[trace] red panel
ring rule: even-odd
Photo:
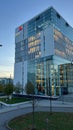
[[[21,26],[18,28],[19,30],[20,31],[24,28]]]

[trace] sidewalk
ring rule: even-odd
[[[32,105],[30,101],[28,101],[26,102],[13,104],[6,104],[5,102],[5,106],[0,107],[0,113],[2,113],[15,110],[18,109],[28,107],[32,107]]]
[[[73,107],[73,103],[69,102],[59,101],[55,100],[57,101],[51,101],[52,106],[55,107]],[[50,101],[45,100],[47,101],[42,101],[40,102],[40,106],[48,106],[49,108],[50,104]]]
[[[26,102],[14,104],[7,104],[5,107],[1,107],[0,109],[0,113],[2,113],[15,110],[17,109],[29,107],[32,107],[32,105],[31,101],[28,101]],[[60,101],[51,101],[52,107],[62,107],[62,108],[64,107],[67,108],[65,107],[69,108],[73,107],[73,103]],[[35,107],[37,106],[40,107],[49,107],[50,105],[50,101],[46,100],[41,100],[36,102]]]

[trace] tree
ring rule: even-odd
[[[3,93],[4,91],[4,86],[1,82],[0,84],[0,93]]]
[[[14,88],[15,93],[19,94],[21,91],[22,90],[20,82],[17,82],[17,83]]]
[[[13,92],[14,85],[10,83],[6,84],[6,85],[4,89],[4,93],[8,96],[10,96]]]
[[[27,82],[27,84],[25,86],[25,92],[28,94],[35,94],[34,87],[34,86],[31,82]]]

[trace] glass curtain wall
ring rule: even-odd
[[[35,94],[46,95],[50,95],[50,91],[52,95],[57,96],[55,95],[67,94],[68,92],[69,87],[73,87],[73,65],[69,63],[69,64],[57,64],[58,61],[60,63],[60,59],[57,59],[57,62],[56,61],[56,59],[52,58],[54,59],[50,59],[45,58],[41,59],[28,61],[28,81],[30,81],[34,84],[35,90]],[[56,64],[54,63],[56,62]]]
[[[60,93],[60,78],[59,73],[60,75],[59,71],[59,67],[58,65],[54,65],[53,62],[53,61],[52,57],[48,58],[50,57],[46,58],[47,57],[40,59],[36,60],[28,61],[28,74],[27,78],[28,76],[28,81],[30,81],[34,84],[35,88],[35,92],[36,94],[45,95],[50,95],[51,92],[51,95],[59,95]]]
[[[59,75],[60,79],[60,82],[61,94],[67,94],[69,89],[73,86],[72,84],[73,82],[72,83],[73,78],[72,74],[73,70],[72,72],[73,68],[72,62],[73,60],[73,42],[64,35],[58,30],[55,28],[54,31],[54,39],[55,53],[55,57],[58,57],[54,60],[54,64],[57,64],[59,69],[59,71],[60,77]]]

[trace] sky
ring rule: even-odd
[[[13,79],[14,75],[14,70],[15,54],[15,28],[16,28],[27,21],[32,18],[36,15],[40,13],[46,9],[51,6],[53,6],[66,21],[73,27],[73,0],[0,0],[0,44],[4,45],[1,47],[0,48],[0,77],[10,77],[10,75]]]

